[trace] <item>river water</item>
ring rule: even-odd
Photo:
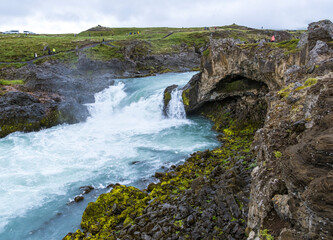
[[[182,162],[192,153],[198,150],[211,149],[219,145],[215,132],[211,131],[211,123],[207,120],[200,117],[187,118],[181,101],[181,92],[176,90],[172,94],[172,98],[167,111],[170,118],[165,118],[162,113],[163,92],[166,87],[173,84],[184,86],[192,77],[193,73],[171,73],[151,77],[116,80],[115,84],[95,95],[95,103],[88,105],[91,116],[84,122],[72,125],[62,125],[32,133],[14,133],[0,140],[0,240],[43,239],[61,239],[69,232],[74,231],[80,227],[81,216],[88,202],[95,201],[97,196],[110,190],[106,186],[111,183],[119,183],[144,188],[152,181],[157,181],[151,177],[155,172]],[[85,199],[78,203],[72,202],[75,196],[84,193],[80,187],[90,185],[96,188],[91,192],[84,195]]]

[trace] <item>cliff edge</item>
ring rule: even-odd
[[[250,102],[254,102],[260,100],[266,102],[267,114],[259,117],[264,119],[264,125],[256,132],[252,148],[256,158],[256,166],[252,172],[251,192],[247,224],[248,239],[264,239],[271,235],[279,239],[332,239],[333,213],[333,169],[332,165],[333,159],[333,97],[333,25],[328,19],[309,24],[308,32],[302,35],[301,39],[275,43],[239,44],[232,39],[211,39],[207,56],[202,59],[201,67],[202,71],[185,86],[183,93],[183,99],[188,113],[199,112],[205,112],[206,107],[216,103],[227,104],[231,101],[243,100],[243,107]],[[251,114],[244,115],[242,119],[247,119],[258,112]]]

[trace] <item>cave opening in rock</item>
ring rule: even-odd
[[[227,76],[219,81],[216,85],[212,92],[222,92],[226,93],[241,92],[255,90],[260,90],[260,92],[266,94],[268,91],[267,85],[265,83],[254,80],[240,75],[234,74]]]
[[[224,119],[225,115],[229,115],[232,119],[244,124],[251,123],[258,127],[262,126],[266,117],[267,109],[267,102],[265,97],[268,92],[268,88],[266,84],[240,75],[228,75],[228,76],[220,80],[215,87],[210,93],[211,98],[201,106],[198,112],[202,113],[207,116],[213,116],[214,119]]]

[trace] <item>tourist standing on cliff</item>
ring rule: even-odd
[[[275,37],[274,34],[271,38],[271,42],[275,42]]]

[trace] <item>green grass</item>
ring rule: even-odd
[[[64,63],[71,64],[77,63],[78,61],[78,57],[75,52],[63,52],[53,55],[51,55],[45,58],[38,59],[34,61],[33,62],[33,63],[38,65],[43,63],[47,61],[60,61]]]
[[[122,59],[121,47],[123,47],[132,40],[139,40],[143,42],[148,42],[150,46],[145,46],[142,53],[138,52],[135,54],[147,54],[148,50],[152,54],[164,54],[181,52],[187,49],[189,50],[194,48],[196,51],[207,44],[209,37],[212,33],[214,38],[230,37],[242,40],[247,43],[251,40],[257,40],[265,38],[270,39],[262,31],[250,29],[233,24],[234,25],[214,28],[212,26],[210,32],[201,28],[170,28],[166,27],[146,28],[108,28],[99,26],[80,33],[75,36],[74,34],[58,34],[26,35],[22,34],[14,35],[6,35],[0,34],[0,62],[23,64],[27,61],[34,60],[34,52],[39,56],[48,55],[47,47],[51,49],[55,48],[56,53],[61,53],[57,57],[53,56],[46,59],[39,59],[34,62],[38,64],[50,59],[62,61],[66,61],[66,57],[71,58],[68,60],[71,64],[76,59],[70,54],[66,55],[70,51],[75,51],[76,48],[80,48],[104,41],[113,40],[112,45],[116,45],[116,49],[112,49],[108,46],[97,47],[86,51],[89,56],[95,59],[104,60],[115,58]],[[275,47],[286,49],[287,52],[293,51],[297,51],[296,46],[299,40],[292,40],[274,44]],[[18,65],[0,65],[0,69],[8,67],[22,67]],[[139,34],[128,34],[131,32],[139,32]],[[173,33],[165,38],[169,33]]]
[[[295,50],[297,45],[299,41],[299,39],[291,39],[293,40],[283,41],[276,44],[277,47],[287,49],[289,51]]]
[[[16,36],[0,35],[0,41],[1,45],[0,50],[0,62],[22,62],[32,60],[34,59],[34,52],[39,56],[49,55],[47,50],[43,51],[47,46],[51,49],[55,49],[57,53],[71,50],[75,50],[76,46],[80,47],[101,41],[100,38],[93,38],[89,39],[77,37],[74,37],[74,35],[44,35],[28,36],[20,35]]]
[[[124,59],[124,56],[122,52],[120,47],[113,47],[102,44],[100,44],[95,47],[88,49],[85,50],[85,54],[90,58],[96,60],[106,61],[109,60],[117,58],[118,59]]]

